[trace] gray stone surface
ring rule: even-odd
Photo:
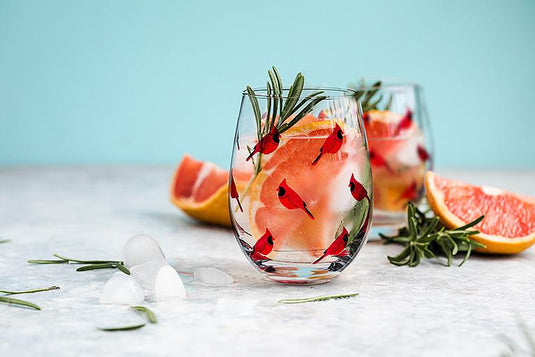
[[[304,287],[278,285],[263,279],[246,261],[229,230],[198,225],[174,208],[168,201],[168,184],[173,171],[172,167],[123,167],[33,168],[0,168],[0,237],[12,240],[0,246],[0,289],[24,289],[59,285],[61,290],[21,296],[40,305],[44,310],[36,311],[0,304],[0,356],[149,355],[175,356],[242,355],[332,355],[386,356],[390,355],[461,356],[496,356],[507,349],[500,335],[506,334],[522,345],[525,341],[516,325],[519,317],[535,332],[535,248],[512,257],[474,255],[463,267],[446,268],[438,261],[429,261],[416,268],[398,267],[389,264],[385,257],[399,251],[399,246],[368,243],[354,262],[337,280],[323,285]],[[97,326],[140,322],[142,317],[128,308],[99,304],[98,297],[103,284],[113,274],[111,270],[76,272],[73,265],[29,265],[27,259],[48,258],[55,252],[77,258],[117,258],[121,247],[128,238],[136,233],[147,233],[159,240],[167,257],[183,278],[189,298],[183,303],[147,303],[157,314],[159,322],[136,331],[109,333],[98,331]],[[492,172],[460,170],[440,172],[452,177],[509,188],[521,193],[535,195],[535,171]],[[194,284],[192,272],[203,265],[223,269],[234,277],[235,283],[229,287],[212,287]],[[298,305],[276,305],[277,299],[360,292],[358,298]]]

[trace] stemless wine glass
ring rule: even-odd
[[[374,186],[374,207],[373,220],[374,234],[380,232],[390,233],[394,229],[405,223],[406,216],[405,211],[409,201],[418,205],[422,201],[424,190],[424,177],[425,171],[432,168],[433,159],[431,138],[427,113],[425,106],[421,86],[414,84],[385,84],[379,80],[371,84],[362,84],[356,91],[364,112],[363,117],[368,141]]]
[[[354,259],[366,241],[372,213],[372,180],[367,145],[362,122],[362,112],[353,91],[333,88],[305,88],[298,96],[292,88],[283,90],[277,95],[269,89],[250,89],[243,92],[231,161],[229,185],[229,204],[234,233],[244,254],[259,272],[273,281],[295,284],[312,284],[326,282],[335,277]]]

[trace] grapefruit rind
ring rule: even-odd
[[[518,237],[512,238],[486,234],[481,232],[481,233],[471,236],[472,239],[487,246],[484,248],[478,248],[475,250],[482,253],[497,254],[517,254],[532,246],[535,242],[535,232],[523,237]],[[435,184],[436,174],[430,171],[426,173],[425,183],[426,189],[426,196],[430,206],[435,214],[440,218],[442,222],[447,228],[451,229],[462,226],[469,222],[464,221],[450,211],[445,203],[444,194]],[[492,188],[492,190],[498,190],[504,193],[513,194],[503,190]],[[516,194],[515,196],[525,200]]]
[[[192,163],[202,167],[208,163],[195,160],[188,155],[185,155],[175,172],[170,187],[170,198],[171,202],[189,216],[200,221],[221,226],[230,227],[229,203],[228,202],[228,187],[227,183],[221,184],[219,188],[214,188],[214,192],[201,201],[195,200],[192,192],[190,197],[181,197],[177,192],[177,185],[182,175],[188,174],[182,171],[187,168],[187,165]],[[188,180],[187,187],[181,187],[187,190],[191,190],[190,185],[193,186],[197,185],[198,174],[197,178],[191,182],[191,177],[182,178]],[[215,170],[223,171],[214,165]]]

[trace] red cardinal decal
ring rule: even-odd
[[[328,153],[333,154],[339,151],[343,143],[344,137],[344,132],[340,127],[337,122],[336,125],[331,134],[329,135],[320,149],[319,155],[317,157],[311,164],[315,166],[324,153]]]
[[[240,211],[243,212],[243,209],[239,199],[239,197],[235,183],[232,173],[229,176],[230,184],[230,194],[231,198],[236,199],[237,202],[239,207]]]
[[[280,135],[277,129],[274,125],[269,133],[262,137],[260,141],[255,145],[254,149],[251,153],[246,160],[247,161],[252,158],[253,155],[257,153],[269,154],[276,150],[279,144],[280,139]]]
[[[267,255],[273,251],[274,239],[270,231],[266,228],[265,234],[261,236],[255,244],[252,251],[250,255],[253,260],[260,260],[267,259]]]
[[[370,199],[366,190],[362,184],[355,179],[354,174],[352,174],[348,188],[349,187],[350,187],[350,191],[353,196],[357,201],[362,201],[360,200],[366,199],[370,202]]]
[[[396,135],[400,135],[398,134],[403,130],[409,129],[412,125],[413,119],[413,113],[408,107],[405,115],[404,115],[398,124],[397,128],[396,129]]]
[[[391,173],[393,173],[393,171],[385,159],[374,151],[370,150],[369,152],[370,162],[373,168],[374,167],[378,167],[376,168],[384,167]]]
[[[404,191],[398,199],[397,202],[401,201],[402,200],[412,200],[416,198],[418,191],[418,186],[416,181],[413,181],[411,185]]]
[[[285,178],[281,183],[278,188],[278,196],[281,202],[286,208],[291,209],[300,209],[304,210],[311,219],[315,219],[311,212],[307,208],[307,206],[303,199],[292,189],[288,186]]]
[[[348,241],[349,235],[349,234],[345,227],[343,227],[342,233],[335,239],[333,243],[324,251],[323,255],[313,262],[313,264],[317,264],[319,262],[327,256],[336,255],[340,255],[344,250]]]
[[[418,156],[422,162],[425,162],[430,159],[430,155],[424,147],[420,145],[418,145],[417,148],[417,152]]]

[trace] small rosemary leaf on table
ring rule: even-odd
[[[139,311],[145,313],[149,322],[152,323],[157,323],[157,319],[156,316],[153,311],[152,312],[149,308],[142,306],[132,306],[131,308],[137,311]]]
[[[332,295],[306,298],[288,299],[282,299],[277,302],[279,304],[294,304],[324,301],[336,299],[344,299],[354,297],[360,295],[357,293],[352,293],[350,294]]]
[[[112,332],[121,331],[125,331],[136,330],[141,328],[145,326],[145,322],[141,324],[134,325],[119,327],[114,327],[104,328],[98,327],[99,330],[103,331]]]
[[[27,307],[28,307],[35,310],[42,310],[39,306],[32,303],[24,300],[18,299],[2,296],[0,296],[0,302],[16,305]]]
[[[92,264],[83,266],[76,269],[76,271],[86,271],[100,269],[113,269],[118,268],[118,265],[116,264],[104,263],[106,264]]]
[[[8,239],[4,239],[6,240],[0,240],[0,244],[5,243],[7,243],[11,241]]]
[[[66,260],[27,260],[28,263],[33,264],[66,264],[69,262]]]
[[[35,289],[32,290],[18,291],[0,290],[0,293],[4,293],[9,295],[22,294],[35,293],[48,291],[61,289],[57,286],[56,286],[47,287],[47,288]]]
[[[122,263],[121,261],[109,260],[82,260],[69,258],[62,256],[58,254],[52,254],[57,258],[65,260],[69,262],[84,264],[96,264],[113,263],[117,264]]]

